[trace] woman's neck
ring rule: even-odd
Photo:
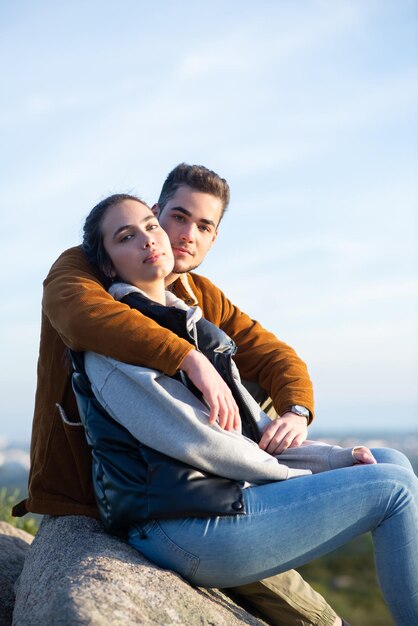
[[[149,283],[145,285],[137,285],[137,287],[143,291],[147,297],[154,301],[160,303],[158,304],[166,305],[166,299],[164,283],[160,282],[157,284],[153,283]]]

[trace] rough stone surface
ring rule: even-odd
[[[15,528],[8,523],[0,521],[0,622],[0,626],[9,626],[12,621],[12,613],[15,600],[14,587],[15,583],[21,572],[27,551],[34,537],[26,532]]]
[[[123,541],[106,533],[100,523],[90,518],[79,516],[63,517],[45,517],[27,555],[16,590],[16,602],[13,617],[13,626],[42,626],[46,624],[81,625],[97,626],[101,625],[124,626],[133,624],[150,625],[225,626],[245,625],[260,626],[266,623],[248,613],[219,591],[195,589],[175,573],[161,569],[147,560]]]

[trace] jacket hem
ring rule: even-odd
[[[95,505],[82,505],[79,503],[57,502],[49,500],[32,500],[28,498],[28,499],[22,501],[13,507],[12,514],[15,517],[21,517],[29,513],[44,515],[82,515],[94,518],[95,519],[100,519],[98,510]]]

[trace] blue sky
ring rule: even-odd
[[[152,204],[168,171],[181,161],[206,164],[229,180],[233,197],[215,246],[201,269],[238,305],[295,348],[307,362],[316,390],[317,428],[358,429],[418,428],[418,217],[418,5],[414,0],[268,1],[225,0],[208,3],[184,0],[137,1],[5,2],[0,4],[0,65],[2,96],[0,103],[0,200],[2,213],[1,252],[5,291],[0,315],[2,355],[0,434],[16,438],[29,438],[35,388],[42,281],[54,259],[64,249],[79,242],[84,218],[96,202],[110,193],[130,190]]]

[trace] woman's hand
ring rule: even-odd
[[[362,446],[357,446],[353,448],[352,453],[353,458],[360,464],[373,464],[378,463],[374,457],[369,448]]]
[[[228,431],[236,430],[240,430],[241,426],[241,421],[238,408],[230,390],[225,382],[207,358],[201,353],[196,350],[191,350],[182,361],[180,367],[188,376],[192,382],[201,392],[210,410],[209,423],[213,425],[218,419],[218,423],[221,428]]]

